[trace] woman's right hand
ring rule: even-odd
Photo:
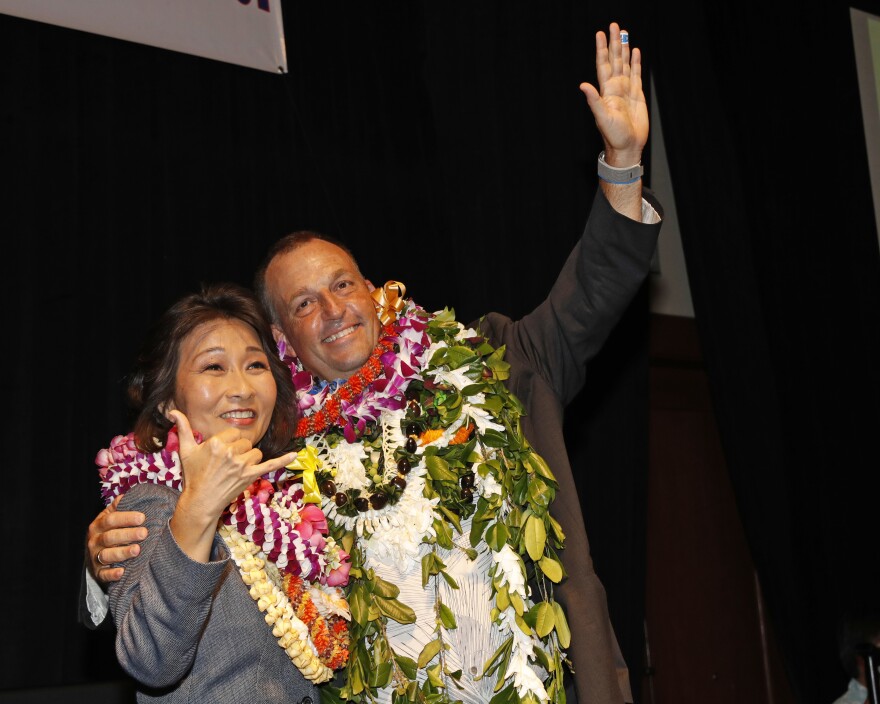
[[[208,562],[218,520],[224,509],[260,476],[293,462],[295,452],[260,463],[263,454],[235,428],[231,428],[209,438],[200,444],[195,441],[189,421],[183,413],[174,409],[168,413],[176,422],[179,439],[179,453],[183,477],[183,490],[170,524],[173,535],[181,549],[193,559],[202,562]]]

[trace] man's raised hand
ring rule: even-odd
[[[596,35],[596,61],[598,89],[589,83],[582,83],[580,88],[585,95],[605,144],[605,160],[609,165],[622,168],[638,164],[649,133],[648,112],[641,81],[641,57],[639,49],[630,50],[627,35],[625,43],[621,38],[623,33],[615,22],[609,27],[609,40],[601,30]]]

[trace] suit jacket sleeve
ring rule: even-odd
[[[109,587],[110,609],[117,627],[116,651],[119,662],[128,674],[149,687],[166,687],[174,684],[186,675],[190,668],[210,614],[214,596],[231,569],[230,559],[225,559],[204,564],[191,560],[178,546],[168,525],[180,493],[167,487],[144,483],[129,490],[120,503],[119,510],[135,510],[145,513],[149,537],[144,541],[140,555],[126,562],[123,578]],[[214,554],[227,554],[219,537],[215,541]]]
[[[548,297],[534,311],[515,322],[497,313],[489,313],[482,326],[495,339],[505,344],[524,360],[525,364],[544,378],[564,406],[571,401],[585,383],[585,364],[597,353],[623,314],[648,273],[660,225],[638,223],[614,211],[598,189],[583,235],[570,255]],[[644,197],[659,211],[659,205],[647,191]]]

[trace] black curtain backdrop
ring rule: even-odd
[[[269,243],[292,229],[315,228],[346,239],[374,282],[397,277],[426,308],[454,306],[463,320],[496,309],[517,317],[539,302],[579,234],[595,189],[594,163],[601,145],[577,83],[593,79],[593,33],[614,18],[626,23],[655,76],[698,324],[726,454],[751,549],[799,702],[831,701],[846,683],[835,656],[834,621],[841,608],[876,593],[877,571],[870,548],[876,507],[868,482],[877,464],[880,261],[873,221],[847,9],[843,2],[774,2],[757,7],[695,3],[546,4],[304,3],[284,0],[289,76],[277,76],[0,15],[0,232],[3,236],[2,293],[6,308],[3,389],[13,416],[2,431],[6,460],[4,619],[0,652],[3,690],[117,678],[111,638],[74,623],[84,529],[100,508],[92,458],[112,435],[128,429],[122,383],[146,326],[172,301],[204,281],[249,280]],[[568,415],[568,437],[598,572],[607,588],[614,623],[638,687],[644,610],[644,498],[647,451],[646,296],[641,296],[592,367],[587,387]]]
[[[845,688],[846,678],[836,660],[835,621],[844,609],[866,603],[877,605],[878,567],[876,544],[877,495],[871,479],[878,466],[880,322],[880,270],[847,2],[685,3],[656,12],[654,74],[697,321],[725,452],[746,533],[798,702],[833,701]],[[880,14],[878,2],[861,2],[860,9]]]

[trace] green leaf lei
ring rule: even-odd
[[[510,365],[503,360],[504,348],[495,349],[483,339],[470,337],[448,309],[429,317],[417,309],[426,318],[433,354],[406,389],[407,407],[400,421],[401,437],[416,430],[422,439],[441,434],[447,442],[465,423],[476,426],[464,443],[430,442],[418,454],[412,444],[394,447],[392,462],[424,463],[424,497],[433,501],[433,536],[429,530],[422,540],[432,546],[421,560],[422,586],[429,589],[442,579],[453,589],[458,588],[436,548],[454,549],[453,537],[462,532],[462,521],[471,518],[469,559],[476,558],[476,549],[484,540],[496,559],[489,573],[493,602],[487,615],[505,635],[502,645],[486,660],[481,677],[495,677],[493,704],[549,701],[564,704],[563,670],[571,635],[562,606],[554,600],[553,586],[566,576],[557,551],[563,547],[564,533],[548,511],[558,489],[552,471],[524,438],[519,421],[525,409],[505,385]],[[371,535],[370,527],[356,531],[345,518],[359,516],[353,501],[366,492],[334,485],[335,468],[325,467],[318,473],[329,506],[337,511],[336,521],[328,510],[333,537],[352,557],[348,597],[352,613],[350,654],[341,688],[323,687],[322,698],[328,702],[374,702],[380,688],[393,687],[392,702],[455,702],[461,670],[451,671],[446,661],[446,633],[457,627],[455,613],[436,596],[434,636],[415,660],[396,653],[385,629],[389,619],[406,624],[415,622],[416,613],[399,599],[399,589],[369,567],[364,542]],[[401,473],[402,483],[382,472],[388,450],[381,423],[370,422],[359,435],[370,459],[363,461],[373,493],[382,493],[392,507],[407,489],[407,474]],[[335,426],[322,435],[299,440],[298,448],[320,440],[331,446],[346,442],[341,429]],[[465,386],[437,380],[437,371],[457,371]],[[471,416],[481,411],[489,423],[475,423]],[[342,506],[335,499],[340,493],[346,497]]]

